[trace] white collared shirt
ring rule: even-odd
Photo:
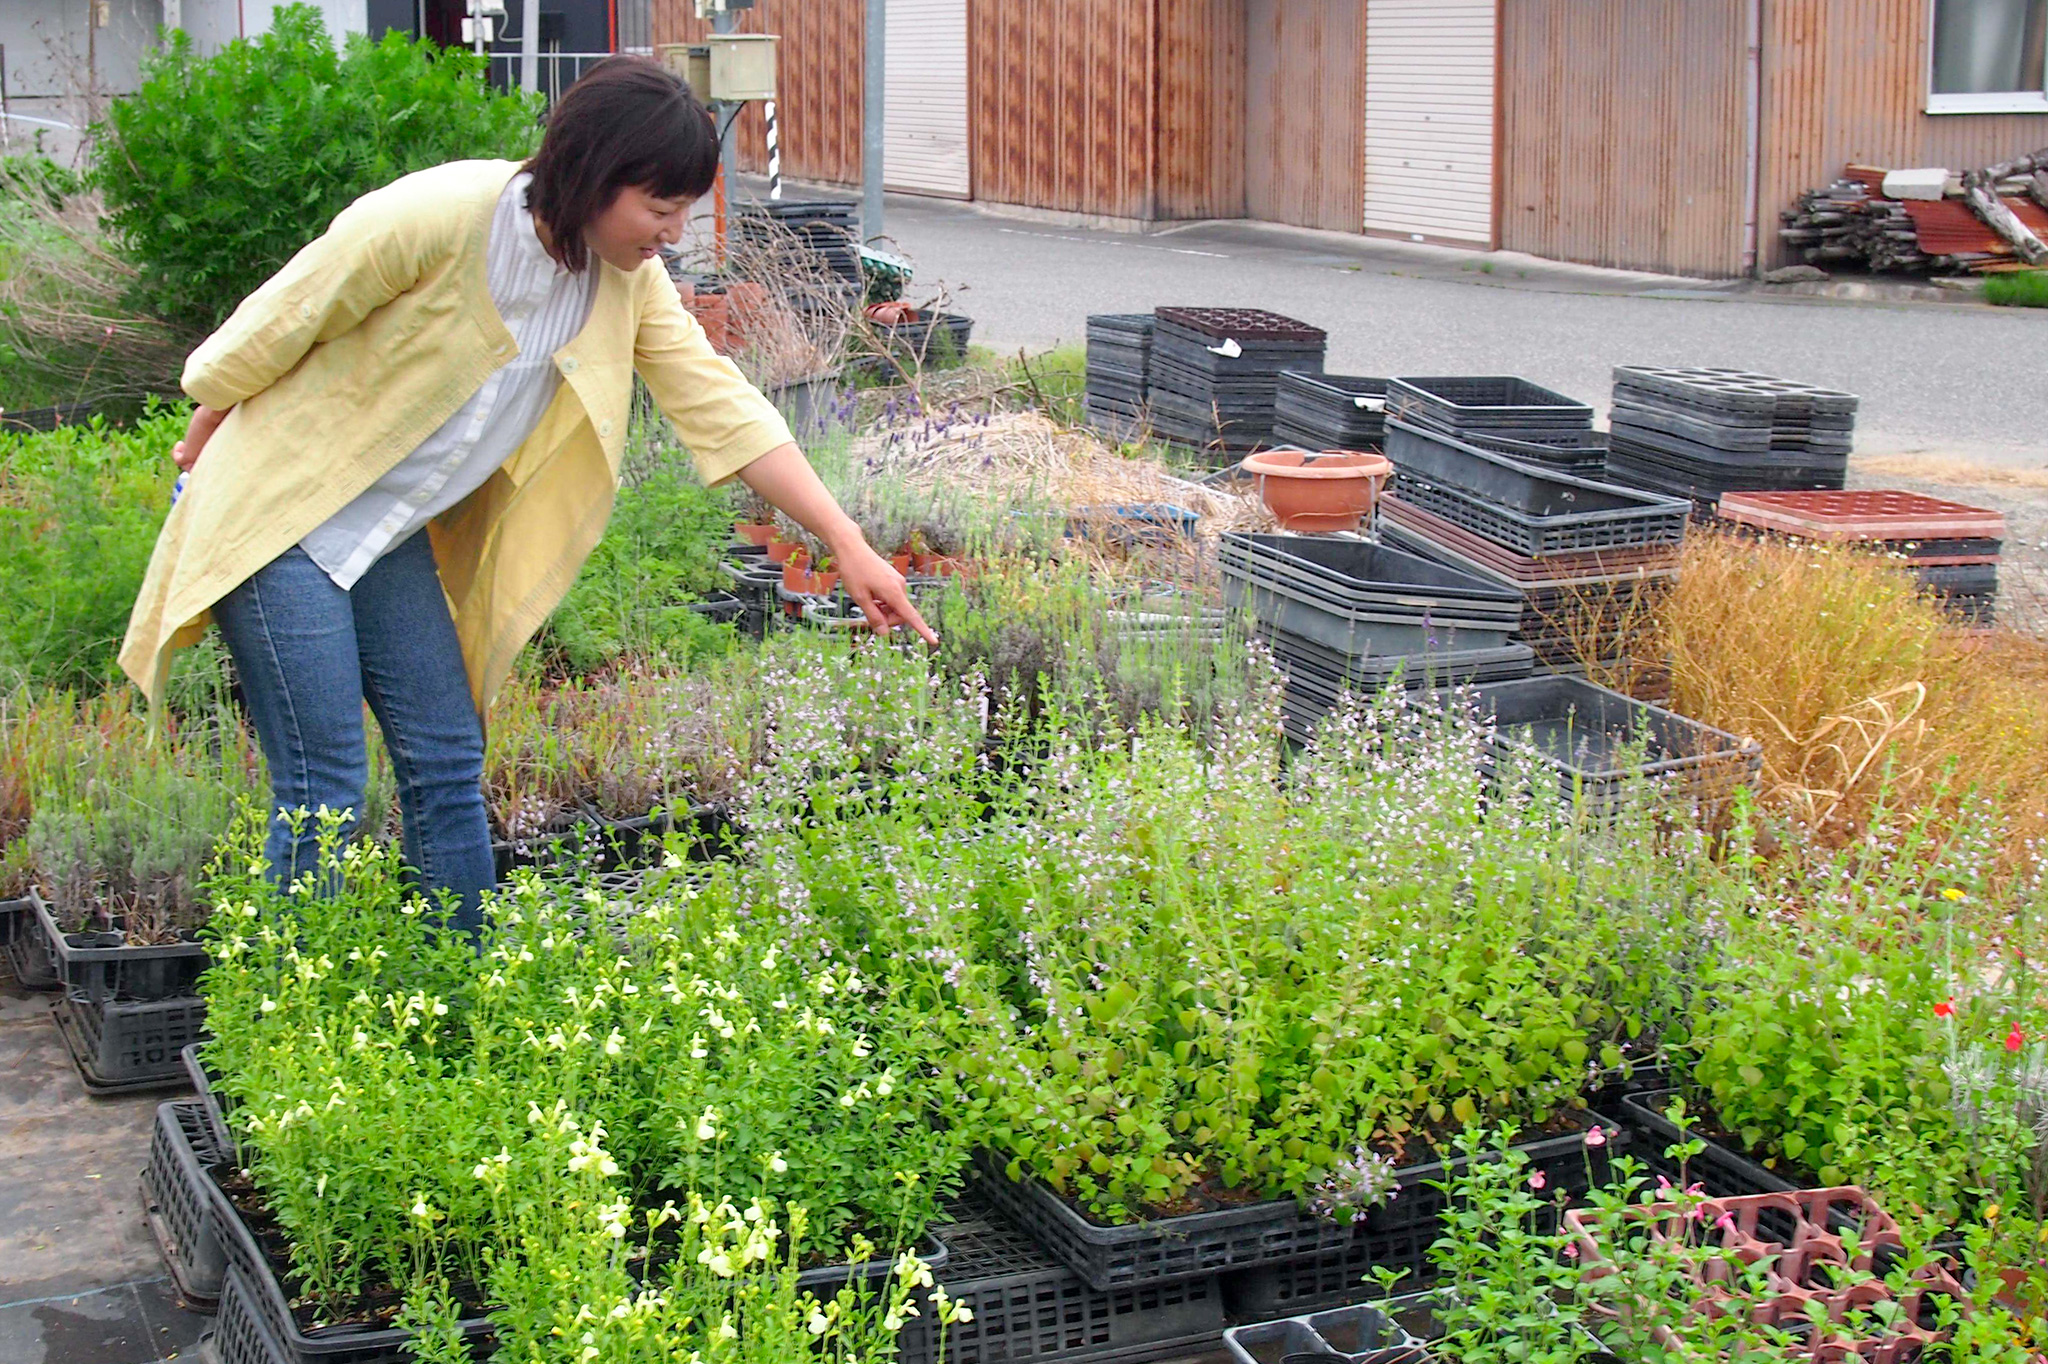
[[[491,374],[463,406],[393,469],[304,539],[300,545],[342,590],[349,590],[377,560],[481,486],[529,436],[554,397],[560,376],[552,356],[579,333],[589,317],[598,273],[594,261],[580,274],[565,270],[543,249],[524,199],[532,175],[522,172],[511,180],[498,201],[485,249],[488,291],[518,349],[517,357]]]

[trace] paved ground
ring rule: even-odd
[[[87,1096],[49,1013],[49,996],[21,991],[0,965],[0,1360],[10,1364],[136,1364],[191,1355],[210,1319],[182,1309],[145,1223],[138,1179],[148,1160],[154,1111],[163,1096],[99,1099]]]

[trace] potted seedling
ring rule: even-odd
[[[740,542],[757,547],[767,547],[776,537],[776,527],[773,508],[760,495],[749,490],[741,496],[734,528],[735,535]]]

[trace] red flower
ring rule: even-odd
[[[1952,997],[1933,1006],[1934,1015],[1941,1018],[1953,1017],[1955,1010],[1954,1001]]]
[[[2005,1048],[2010,1052],[2016,1052],[2021,1049],[2025,1041],[2025,1037],[2019,1025],[2015,1023],[2004,1040]]]

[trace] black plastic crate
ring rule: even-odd
[[[1650,1173],[1677,1184],[1683,1180],[1700,1184],[1708,1197],[1720,1198],[1790,1191],[1801,1185],[1694,1131],[1691,1138],[1704,1141],[1704,1149],[1682,1168],[1667,1152],[1686,1137],[1664,1112],[1676,1091],[1662,1090],[1623,1095],[1616,1106],[1619,1117],[1635,1135],[1636,1154]]]
[[[1256,579],[1231,560],[1221,561],[1225,605],[1233,610],[1249,608],[1261,626],[1314,641],[1329,649],[1359,658],[1501,648],[1518,625],[1519,613],[1505,619],[1459,616],[1410,611],[1354,610],[1336,605],[1320,592],[1301,590],[1282,583]]]
[[[225,1269],[214,1329],[206,1340],[214,1364],[299,1364],[303,1357],[288,1354],[258,1310],[256,1293],[239,1272],[231,1266]]]
[[[1220,552],[1254,571],[1259,578],[1326,590],[1334,603],[1356,609],[1400,609],[1462,617],[1495,616],[1510,620],[1519,612],[1521,593],[1375,542],[1343,536],[1230,532],[1221,537]]]
[[[205,1036],[206,1003],[195,997],[135,1003],[95,1002],[72,990],[54,1004],[53,1013],[87,1090],[93,1093],[119,1093],[185,1087],[186,1079],[180,1057],[181,1049]]]
[[[226,1152],[217,1145],[203,1104],[195,1100],[165,1102],[158,1106],[149,1162],[141,1174],[145,1218],[184,1304],[199,1311],[212,1311],[221,1296],[225,1255],[208,1208],[211,1187],[203,1168],[226,1159]]]
[[[230,1317],[246,1317],[254,1327],[236,1324],[237,1333],[246,1340],[260,1342],[275,1353],[235,1355],[233,1361],[277,1360],[284,1364],[411,1364],[411,1331],[343,1322],[305,1332],[298,1328],[286,1295],[265,1254],[218,1181],[226,1166],[208,1166],[208,1208],[227,1261],[220,1312],[223,1334]],[[492,1333],[488,1319],[480,1317],[461,1322],[463,1336],[479,1359],[486,1356]],[[230,1364],[230,1357],[222,1354],[221,1364]]]
[[[0,901],[0,951],[4,951],[11,972],[17,984],[27,990],[44,991],[57,989],[61,983],[54,954],[49,947],[49,938],[36,913],[34,904],[28,898]]]
[[[215,1089],[211,1076],[198,1053],[200,1044],[195,1041],[180,1050],[180,1063],[188,1082],[195,1092],[208,1126],[210,1148],[231,1157],[237,1149],[231,1130],[226,1121],[227,1101]]]
[[[1159,323],[1170,324],[1214,340],[1227,340],[1305,344],[1319,347],[1326,343],[1327,333],[1322,329],[1263,309],[1223,307],[1159,307],[1152,314]]]
[[[1593,414],[1590,406],[1516,376],[1434,376],[1394,378],[1387,389],[1387,414],[1407,420],[1411,414],[1455,432],[1485,429],[1512,432],[1525,429],[1556,428],[1590,429]]]
[[[1223,1333],[1227,1350],[1239,1364],[1269,1364],[1273,1360],[1306,1356],[1320,1360],[1349,1359],[1368,1354],[1395,1353],[1381,1357],[1404,1364],[1424,1364],[1424,1342],[1404,1329],[1379,1306],[1360,1303],[1312,1313],[1234,1327]]]
[[[1389,418],[1386,455],[1395,463],[1401,498],[1497,544],[1527,556],[1681,542],[1691,508],[1681,500],[1538,469],[1458,440]]]
[[[118,926],[106,931],[65,932],[40,894],[32,888],[28,898],[66,990],[95,1002],[146,1002],[191,996],[209,961],[204,946],[195,940],[152,946],[131,946]]]
[[[1775,427],[1726,424],[1686,412],[1632,402],[1618,396],[1610,412],[1610,422],[1649,428],[1690,443],[1714,450],[1768,452],[1775,450],[1848,453],[1854,436],[1848,432],[1788,432]]]
[[[1699,367],[1616,366],[1613,376],[1617,392],[1630,390],[1723,412],[1759,414],[1773,418],[1824,417],[1853,417],[1859,405],[1855,395],[1747,371]]]
[[[950,1295],[971,1309],[975,1318],[946,1329],[944,1364],[1000,1364],[1028,1360],[1094,1361],[1125,1360],[1183,1345],[1192,1354],[1218,1337],[1226,1322],[1217,1279],[1208,1276],[1106,1291],[1096,1290],[983,1199],[969,1195],[955,1209],[956,1220],[935,1229],[952,1251],[952,1261],[938,1276]],[[937,1333],[927,1309],[899,1335],[899,1364],[933,1364]]]

